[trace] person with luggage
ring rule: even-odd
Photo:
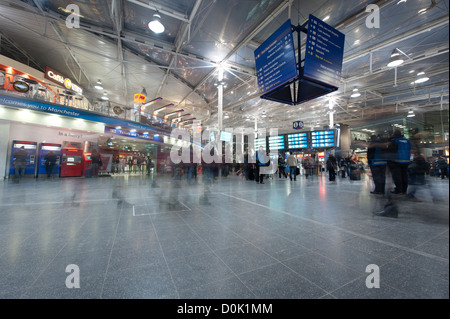
[[[297,171],[297,159],[294,154],[290,154],[287,158],[286,162],[289,167],[289,175],[291,182],[294,177],[294,181],[296,181]]]
[[[445,158],[446,157],[440,156],[437,162],[438,167],[439,167],[441,179],[445,179],[446,176],[448,178],[447,166],[447,162]]]
[[[267,157],[266,159],[266,154],[262,146],[261,146],[259,150],[256,154],[256,165],[255,179],[257,184],[265,184],[264,181],[264,174],[261,174],[260,171],[261,167],[263,167],[267,165],[268,161]]]
[[[337,161],[333,154],[330,154],[328,158],[326,163],[326,167],[329,172],[329,181],[334,182],[335,180],[337,168]]]
[[[350,168],[350,173],[349,175],[351,180],[360,180],[361,178],[360,166],[359,166],[357,158],[355,154],[353,153],[352,153],[349,158]]]
[[[282,153],[280,153],[278,159],[278,174],[280,179],[282,174],[287,180],[287,175],[285,169],[286,171],[286,162]]]

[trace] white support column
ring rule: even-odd
[[[331,98],[329,101],[329,120],[330,124],[329,125],[331,130],[334,126],[334,113],[333,108],[334,106],[333,101]]]
[[[8,159],[9,161],[8,154],[10,130],[10,125],[9,121],[1,121],[0,119],[0,136],[3,136],[0,140],[0,180],[4,179],[9,177],[9,172],[6,170],[9,170]],[[2,110],[0,107],[0,114]]]
[[[218,126],[220,132],[223,128],[223,86],[222,84],[224,71],[223,68],[219,68],[218,73],[218,84],[219,82],[218,89]]]

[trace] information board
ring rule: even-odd
[[[317,131],[311,132],[311,147],[314,148],[322,148],[335,147],[335,133],[332,129],[328,131]]]
[[[312,15],[310,15],[309,18],[306,47],[305,55],[304,70],[303,76],[335,87],[339,87],[341,76],[343,57],[344,51],[345,35]]]
[[[255,139],[255,150],[259,150],[259,147],[262,146],[264,150],[265,148],[266,150],[266,138],[258,138],[260,139]]]
[[[288,140],[288,148],[291,149],[308,148],[308,135],[305,131],[304,133],[290,134],[287,136]]]
[[[269,150],[284,150],[285,148],[285,146],[284,135],[282,136],[273,136],[269,137]]]
[[[263,95],[275,89],[292,80],[298,76],[297,64],[296,60],[295,51],[292,33],[292,28],[290,19],[289,19],[263,43],[254,51],[259,90],[259,94]]]

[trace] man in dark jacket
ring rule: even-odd
[[[27,158],[28,154],[25,150],[23,145],[20,149],[14,152],[14,157],[15,159],[14,164],[15,172],[15,176],[17,180],[21,177],[24,177],[25,169],[25,168],[27,164]]]
[[[406,194],[408,185],[408,166],[411,162],[410,158],[411,156],[411,146],[409,140],[405,138],[402,134],[400,130],[395,130],[393,135],[390,139],[388,148],[390,155],[390,159],[388,162],[388,166],[391,172],[392,176],[395,186],[395,190],[391,191],[392,193],[397,194]]]
[[[440,171],[441,179],[445,179],[445,176],[446,178],[448,174],[447,169],[447,163],[446,159],[442,156],[440,156],[437,163]]]
[[[330,154],[326,163],[326,167],[329,172],[329,181],[335,181],[337,166],[337,161],[334,155]]]
[[[372,175],[372,177],[375,187],[374,191],[370,192],[373,194],[377,194],[381,195],[385,193],[386,175],[386,170],[387,162],[384,150],[387,147],[382,142],[379,137],[372,136],[368,146],[367,157],[370,168]]]
[[[47,178],[50,178],[54,167],[56,163],[57,159],[57,158],[56,154],[52,151],[49,151],[44,158],[45,162],[46,171],[47,175]]]

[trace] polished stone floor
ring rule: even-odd
[[[381,209],[386,201],[385,197],[370,194],[371,182],[367,176],[357,182],[339,178],[333,183],[324,175],[311,180],[301,176],[296,182],[275,178],[262,185],[234,176],[215,181],[214,185],[204,185],[201,180],[195,185],[174,181],[167,177],[158,177],[155,184],[145,176],[24,180],[17,184],[12,181],[0,182],[0,298],[181,298],[250,299],[381,298],[449,298],[449,181],[428,177],[432,192],[441,196],[441,201],[433,203],[429,190],[422,189],[416,194],[423,202],[410,202],[401,197],[395,199],[400,212],[398,219],[375,216],[371,212]],[[66,288],[66,279],[73,274],[65,269],[69,265],[78,265],[80,288]],[[379,266],[379,288],[367,288],[365,279],[377,273],[365,272],[368,265]]]

